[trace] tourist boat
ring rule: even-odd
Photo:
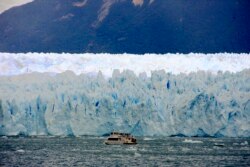
[[[104,143],[108,145],[125,144],[137,144],[136,140],[131,134],[127,133],[112,132],[108,138],[106,139]]]

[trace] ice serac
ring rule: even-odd
[[[110,78],[106,78],[101,72],[94,76],[83,74],[77,76],[73,72],[69,71],[60,74],[54,75],[47,73],[34,73],[15,76],[2,76],[0,79],[0,135],[101,135],[114,130],[129,132],[135,135],[155,136],[173,136],[177,135],[186,136],[207,136],[250,137],[250,69],[235,73],[225,72],[219,72],[215,74],[209,72],[199,71],[195,73],[173,75],[162,70],[152,72],[149,78],[145,73],[136,76],[133,71],[125,70],[122,72],[115,70]]]

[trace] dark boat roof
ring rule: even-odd
[[[124,133],[116,132],[111,132],[111,136],[113,134],[121,135],[125,135],[128,136],[132,134],[128,133]]]

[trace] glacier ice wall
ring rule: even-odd
[[[226,72],[219,72],[216,74],[206,71],[200,71],[193,73],[186,74],[182,73],[177,75],[167,73],[163,70],[153,71],[150,76],[143,73],[136,75],[132,70],[125,70],[121,72],[116,69],[108,79],[101,71],[94,76],[84,74],[76,75],[72,72],[68,71],[57,75],[51,75],[47,73],[35,73],[13,76],[4,76],[0,77],[0,135],[87,135],[101,135],[114,130],[130,132],[135,135],[156,135],[169,136],[174,135],[197,136],[209,136],[250,137],[250,70],[246,69],[236,73]]]
[[[111,77],[114,69],[119,69],[120,71],[131,70],[138,76],[140,73],[145,72],[149,76],[151,75],[151,71],[158,70],[164,70],[173,74],[196,72],[200,70],[207,71],[214,73],[221,71],[237,72],[250,67],[250,58],[249,54],[232,54],[228,53],[208,54],[199,54],[195,53],[185,54],[166,54],[162,55],[148,54],[143,55],[121,54],[113,55],[115,54],[93,54],[89,53],[83,54],[69,54],[65,53],[61,54],[49,53],[27,53],[20,54],[4,53],[0,53],[0,75],[3,76],[16,75],[34,72],[39,72],[60,73],[68,70],[73,71],[76,75],[83,74],[96,75],[100,70],[105,77]]]

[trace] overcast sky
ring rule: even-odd
[[[5,11],[15,6],[19,6],[33,1],[34,0],[0,0],[0,14]]]

